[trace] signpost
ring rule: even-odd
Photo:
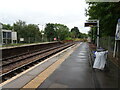
[[[118,23],[116,27],[116,29],[115,40],[120,40],[120,20],[119,18]]]
[[[20,38],[20,41],[23,42],[24,40],[24,38]]]
[[[85,22],[85,27],[97,27],[97,48],[99,48],[99,20],[87,20],[86,24]]]
[[[58,39],[55,37],[54,40],[55,41]]]
[[[114,50],[113,57],[115,57],[117,46],[117,41],[120,40],[120,19],[118,19],[118,22],[116,28],[115,41]]]

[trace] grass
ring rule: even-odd
[[[16,43],[18,44],[13,43],[15,44],[10,44],[2,45],[2,47],[6,47],[15,46],[19,46],[27,44],[25,43]]]
[[[12,47],[17,46],[26,45],[31,44],[35,44],[42,43],[44,42],[40,42],[36,43],[19,43],[9,44],[1,45],[0,47],[11,47],[14,46]],[[46,43],[47,43],[47,42],[46,41]]]

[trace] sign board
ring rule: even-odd
[[[85,25],[85,27],[96,27],[97,26],[97,22],[86,22]]]
[[[24,41],[24,38],[20,38],[20,41]]]
[[[116,28],[115,40],[120,40],[120,19],[118,19],[118,22]]]
[[[12,40],[17,40],[17,32],[12,32]]]
[[[58,39],[54,38],[54,41]]]

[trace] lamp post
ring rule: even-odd
[[[13,23],[13,28],[11,33],[13,33],[14,31],[14,25]],[[13,37],[12,39],[12,45],[13,43]],[[12,35],[13,34],[11,34],[11,35]]]
[[[43,42],[43,37],[44,33],[42,31],[41,35],[42,33],[42,40]]]
[[[99,20],[95,19],[93,20],[85,20],[89,23],[85,23],[87,26],[92,27],[96,27],[97,25],[97,48],[99,48],[99,33],[100,35],[99,30]],[[96,22],[96,23],[95,24],[95,22]]]
[[[99,46],[99,37],[100,39],[99,35],[100,31],[99,33],[99,20],[97,20],[97,49]]]
[[[2,45],[3,41],[2,29],[2,23],[0,23],[0,45]]]

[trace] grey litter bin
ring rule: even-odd
[[[98,48],[96,52],[95,53],[95,57],[96,55],[95,60],[93,66],[94,69],[97,69],[104,70],[105,66],[107,61],[106,62],[107,56],[108,51],[104,51],[106,50],[101,48],[99,50]]]

